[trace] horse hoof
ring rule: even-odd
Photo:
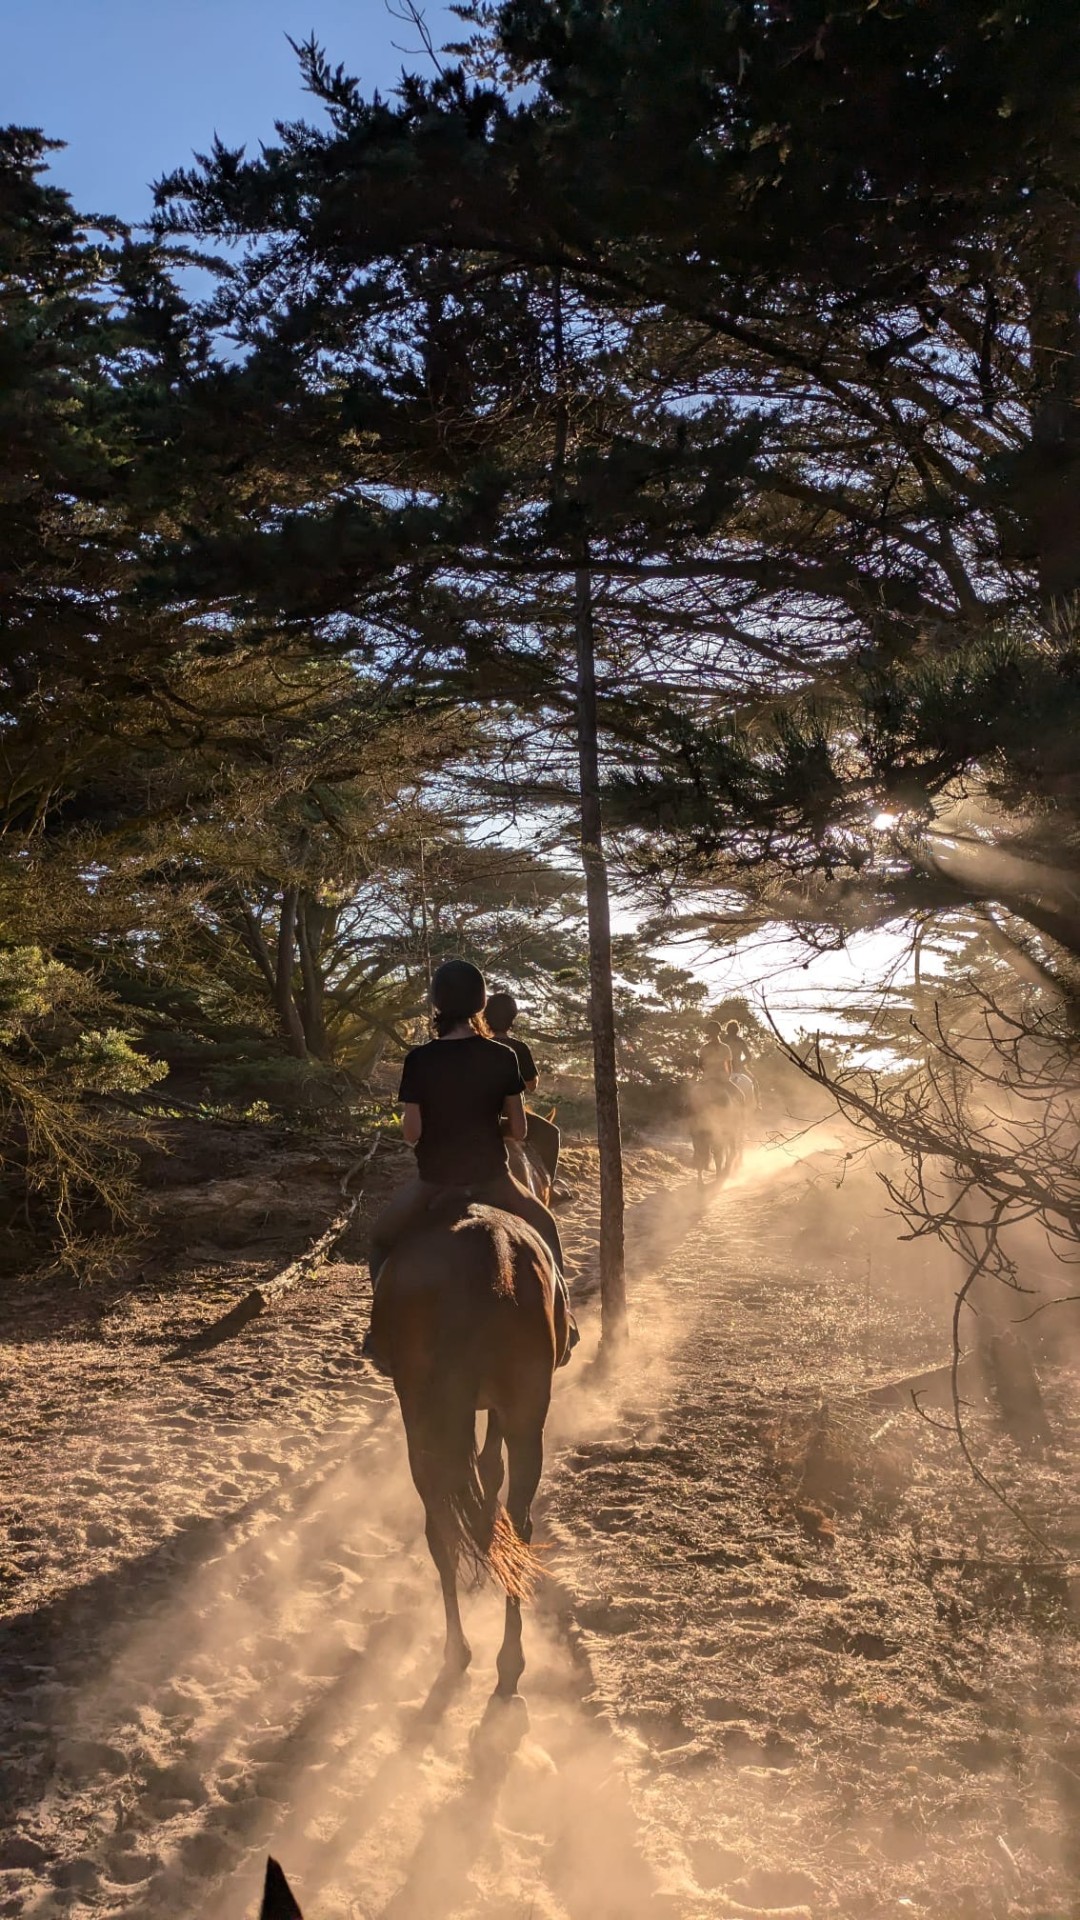
[[[514,1751],[530,1726],[528,1709],[524,1698],[519,1693],[505,1694],[497,1687],[487,1702],[482,1719],[470,1737],[470,1745],[478,1765],[503,1760]]]
[[[530,1724],[527,1702],[522,1694],[516,1690],[507,1690],[500,1681],[490,1697],[484,1719],[484,1729],[488,1739],[504,1742],[508,1739],[516,1740]]]
[[[518,1687],[524,1668],[524,1663],[514,1671],[511,1667],[504,1671],[497,1667],[497,1682],[492,1697],[493,1702],[509,1703],[521,1699]]]

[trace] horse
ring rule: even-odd
[[[693,1160],[699,1187],[703,1186],[707,1172],[714,1165],[718,1182],[724,1180],[737,1164],[742,1152],[745,1127],[745,1106],[741,1096],[730,1092],[724,1082],[699,1080],[691,1083],[687,1090],[687,1105]]]
[[[457,1569],[463,1558],[476,1578],[488,1572],[505,1592],[504,1636],[497,1660],[496,1699],[513,1699],[525,1665],[522,1647],[521,1604],[534,1583],[538,1564],[531,1550],[531,1506],[542,1471],[544,1429],[555,1371],[569,1344],[567,1312],[549,1251],[532,1227],[501,1209],[471,1202],[466,1193],[448,1189],[431,1210],[426,1221],[394,1248],[380,1275],[372,1310],[372,1342],[392,1377],[405,1429],[411,1474],[425,1510],[427,1543],[440,1578],[446,1618],[444,1673],[462,1673],[472,1658],[459,1613]],[[488,1412],[483,1448],[477,1452],[476,1414]],[[509,1471],[506,1507],[498,1500],[504,1476],[504,1447]]]
[[[756,1083],[748,1071],[744,1069],[732,1073],[731,1082],[743,1096],[745,1114],[750,1114],[756,1110],[758,1103]]]
[[[552,1202],[560,1150],[560,1132],[554,1122],[557,1109],[553,1107],[546,1117],[527,1110],[528,1129],[526,1139],[521,1142],[507,1141],[508,1160],[514,1177],[548,1207]]]

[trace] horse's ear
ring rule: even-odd
[[[260,1920],[303,1920],[303,1916],[279,1863],[272,1857],[268,1856],[262,1904],[260,1911]]]
[[[549,1124],[554,1123],[558,1110],[557,1106],[553,1106],[549,1112],[547,1118]]]

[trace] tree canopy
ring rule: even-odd
[[[0,1066],[21,1180],[50,1159],[29,1095],[60,1102],[73,1140],[88,1102],[145,1093],[166,1070],[215,1089],[258,1064],[280,1086],[356,1088],[420,1017],[430,957],[448,942],[534,994],[540,1017],[595,1038],[601,1144],[617,1160],[616,1024],[624,1078],[673,1075],[692,1052],[704,998],[660,957],[610,939],[607,875],[669,927],[688,900],[728,938],[771,915],[840,937],[869,924],[968,916],[1068,998],[1080,944],[1076,741],[1080,427],[1076,114],[1080,43],[1057,0],[791,0],[784,7],[660,0],[515,0],[461,8],[462,43],[387,99],[371,97],[314,42],[297,51],[319,120],[283,122],[254,156],[216,145],[159,185],[153,237],[82,218],[45,178],[46,138],[9,128],[0,141],[0,720],[0,880],[9,1007]],[[64,1191],[120,1192],[73,1158]],[[183,291],[193,253],[213,280],[206,300]],[[568,854],[583,849],[587,932]]]

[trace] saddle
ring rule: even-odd
[[[550,1120],[528,1109],[527,1114],[527,1129],[526,1146],[532,1151],[550,1184],[555,1181],[561,1146],[561,1133],[559,1127]]]
[[[401,1244],[422,1228],[434,1222],[452,1223],[463,1217],[472,1204],[482,1204],[479,1188],[475,1186],[445,1185],[436,1188],[414,1223],[409,1226],[401,1237]]]

